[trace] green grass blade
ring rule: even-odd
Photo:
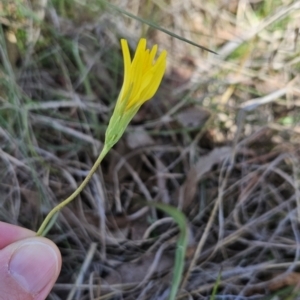
[[[147,205],[152,206],[170,215],[174,220],[177,224],[180,230],[179,237],[177,241],[177,247],[175,255],[175,264],[173,272],[172,284],[170,293],[169,300],[175,300],[181,281],[184,267],[185,255],[186,252],[188,239],[187,222],[185,215],[180,211],[176,208],[172,206],[160,203],[151,203],[147,202]]]
[[[221,270],[219,273],[215,284],[211,295],[210,298],[210,300],[215,300],[215,297],[220,283],[221,277]]]
[[[218,54],[212,50],[209,49],[194,42],[180,36],[164,28],[163,28],[156,24],[148,20],[146,20],[135,15],[127,11],[112,4],[105,1],[106,5],[119,12],[129,17],[148,25],[169,35],[173,37],[183,41],[197,47],[209,52],[216,54]]]

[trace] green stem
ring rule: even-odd
[[[77,189],[66,199],[51,210],[46,217],[38,230],[36,235],[41,237],[45,229],[52,217],[64,207],[77,197],[81,192],[90,180],[93,175],[96,171],[103,159],[106,155],[110,149],[110,148],[105,145],[104,146],[101,152],[93,166],[86,177]]]

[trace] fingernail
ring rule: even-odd
[[[9,269],[11,274],[19,285],[23,287],[27,291],[32,294],[36,294],[43,290],[50,281],[52,277],[56,275],[57,270],[58,266],[58,260],[56,252],[48,245],[46,243],[38,242],[29,242],[17,248],[11,257],[9,264]]]

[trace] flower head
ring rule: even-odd
[[[135,106],[140,106],[154,95],[158,88],[166,69],[166,58],[167,52],[164,50],[160,55],[156,61],[154,61],[157,50],[157,45],[153,46],[151,50],[146,49],[146,39],[141,39],[137,47],[135,55],[132,61],[130,55],[127,41],[122,38],[121,43],[124,61],[124,80],[118,101],[119,102],[126,101],[125,111]]]
[[[133,59],[131,60],[128,44],[126,40],[122,39],[121,44],[124,62],[124,80],[113,114],[111,118],[106,132],[105,145],[106,147],[111,148],[120,138],[124,132],[127,126],[142,104],[154,96],[160,84],[166,69],[166,59],[167,53],[164,49],[155,61],[155,57],[157,52],[157,45],[153,46],[151,50],[146,48],[146,39],[140,39]]]

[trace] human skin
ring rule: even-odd
[[[51,290],[59,274],[61,267],[61,255],[56,245],[51,241],[42,237],[37,237],[35,232],[13,225],[2,222],[0,222],[0,300],[44,300]]]

